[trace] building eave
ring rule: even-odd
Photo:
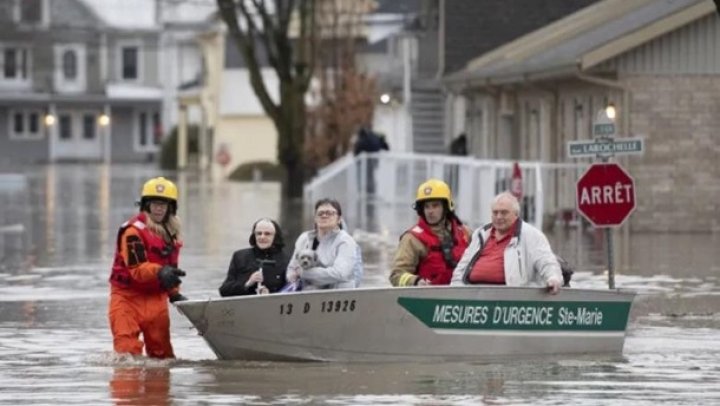
[[[656,21],[640,29],[622,36],[583,55],[580,63],[582,70],[586,70],[602,63],[653,39],[661,36],[692,22],[708,15],[716,12],[716,7],[712,0],[699,3],[673,14],[667,17]]]

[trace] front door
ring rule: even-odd
[[[87,111],[59,111],[57,120],[56,145],[55,157],[60,160],[64,159],[79,160],[99,160],[101,157],[101,144],[99,134],[97,121],[98,113]]]

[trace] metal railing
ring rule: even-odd
[[[493,197],[502,191],[509,190],[514,161],[500,160],[481,160],[469,157],[383,152],[354,156],[348,155],[325,168],[304,188],[305,202],[313,202],[320,198],[329,197],[337,199],[342,206],[345,220],[351,228],[399,234],[415,221],[415,213],[412,208],[417,188],[421,183],[430,178],[442,179],[452,188],[457,213],[462,220],[471,227],[478,227],[490,221],[490,207]],[[522,202],[523,219],[543,229],[559,221],[570,221],[574,218],[575,206],[575,182],[587,165],[574,163],[562,164],[535,162],[519,162],[522,174],[523,195]]]

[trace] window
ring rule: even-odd
[[[68,140],[72,139],[72,117],[68,114],[63,114],[59,116],[59,136],[60,140]]]
[[[20,0],[20,22],[24,23],[37,24],[42,22],[43,10],[43,0]]]
[[[15,113],[13,116],[13,126],[15,134],[24,134],[24,114],[22,113]]]
[[[122,48],[121,54],[122,72],[121,70],[122,79],[127,80],[137,80],[139,76],[138,74],[139,72],[138,48],[134,46],[127,46]]]
[[[78,75],[77,68],[77,53],[73,50],[66,50],[62,56],[62,68],[63,76],[65,80],[76,80]]]
[[[11,111],[8,117],[9,119],[10,138],[18,140],[23,139],[38,139],[42,137],[42,129],[40,125],[41,115],[40,111],[34,110],[29,110],[25,111],[19,110]]]
[[[156,151],[162,140],[162,125],[160,112],[154,111],[141,111],[136,114],[137,119],[136,142],[136,149],[143,151]]]
[[[36,112],[32,112],[28,114],[28,129],[30,134],[39,134],[40,130],[40,114]]]
[[[94,114],[83,114],[83,139],[88,140],[93,140],[96,136],[96,118]]]
[[[81,93],[86,90],[87,82],[87,61],[85,44],[79,43],[59,43],[54,45],[54,57],[53,82],[55,90],[60,93]]]
[[[2,76],[0,80],[11,81],[26,81],[28,77],[29,52],[27,48],[11,46],[9,47],[2,47],[2,51],[0,55],[2,66]]]
[[[153,113],[152,118],[153,140],[154,145],[158,146],[161,142],[162,138],[162,133],[163,131],[160,116],[160,114],[156,112],[157,113]]]

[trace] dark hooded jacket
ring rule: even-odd
[[[278,225],[273,221],[276,231],[275,239],[272,246],[264,250],[257,247],[253,233],[250,238],[251,247],[234,252],[228,269],[227,276],[219,290],[220,295],[224,297],[229,296],[247,295],[256,294],[257,283],[247,288],[245,284],[253,273],[262,267],[263,277],[263,285],[267,287],[270,293],[275,293],[285,286],[286,282],[285,276],[290,257],[283,250],[282,233]]]

